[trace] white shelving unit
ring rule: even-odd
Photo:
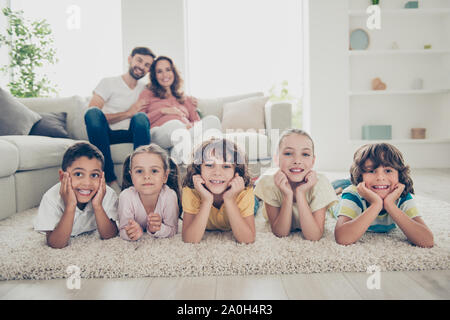
[[[396,144],[446,144],[450,143],[450,138],[448,139],[398,139],[392,140],[390,141]],[[367,141],[369,140],[352,140],[352,144],[353,143],[357,145],[361,145],[369,142]],[[370,140],[370,143],[375,143],[386,142],[385,140]]]
[[[419,0],[419,9],[407,9],[403,8],[407,0],[380,0],[381,18],[381,29],[370,30],[365,26],[369,15],[365,10],[370,4],[370,0],[349,0],[349,33],[356,28],[364,29],[369,35],[369,47],[365,50],[349,50],[349,92],[350,142],[355,145],[365,143],[369,140],[362,140],[362,125],[392,125],[392,143],[407,144],[415,148],[427,148],[427,153],[430,146],[450,148],[450,0]],[[414,140],[410,138],[411,128],[426,128],[426,139]],[[378,77],[387,85],[386,90],[371,90],[371,80]],[[412,89],[414,80],[423,79],[423,88],[419,90]],[[432,49],[424,49],[425,44],[431,44]],[[394,42],[398,48],[393,49]]]
[[[417,90],[375,90],[365,91],[353,92],[349,92],[349,97],[356,96],[369,96],[392,95],[416,95],[439,94],[443,94],[450,93],[450,88],[448,89],[435,89],[423,90],[425,89]]]
[[[434,15],[434,16],[441,15],[445,15],[450,13],[450,8],[428,8],[422,9],[424,8],[410,9],[401,8],[399,9],[383,9],[383,15],[402,16],[413,16]],[[349,17],[356,17],[367,16],[366,10],[349,10]],[[381,0],[379,5],[383,8],[384,3],[387,0]],[[365,1],[366,5],[370,1]],[[402,2],[406,3],[407,1]],[[423,2],[424,1],[418,1]]]
[[[412,50],[407,50],[391,49],[389,50],[350,50],[349,53],[350,56],[364,56],[387,55],[431,55],[446,54],[450,54],[450,49],[444,50],[429,49],[425,49],[419,50],[420,49]]]

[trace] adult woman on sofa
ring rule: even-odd
[[[165,56],[159,56],[153,63],[150,69],[150,82],[140,95],[139,100],[148,100],[145,111],[152,126],[150,131],[153,142],[166,149],[173,147],[172,133],[176,133],[177,130],[184,130],[190,134],[191,142],[191,147],[194,140],[194,135],[201,134],[210,129],[217,129],[215,135],[221,134],[222,128],[220,120],[215,116],[209,115],[201,119],[197,111],[197,99],[185,96],[181,89],[183,81],[178,71],[170,58]],[[180,131],[176,134],[177,140],[180,136]]]

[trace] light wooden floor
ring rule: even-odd
[[[381,272],[380,277],[380,289],[367,289],[367,281],[370,275],[365,273],[337,273],[249,276],[201,277],[121,279],[81,279],[81,289],[68,290],[65,279],[42,281],[25,280],[0,282],[0,300],[15,299],[120,299],[203,300],[242,300],[335,299],[450,299],[450,270],[440,270],[438,271],[403,272]],[[425,170],[413,170],[413,177],[416,194],[450,202],[450,169],[429,169]],[[346,178],[347,172],[327,172],[329,179]]]

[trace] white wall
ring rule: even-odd
[[[349,144],[349,126],[348,97],[349,85],[348,81],[349,75],[349,64],[347,52],[348,48],[348,8],[347,1],[323,0],[316,0],[308,2],[308,23],[306,32],[308,41],[305,45],[308,65],[306,77],[310,81],[305,88],[305,109],[309,119],[305,119],[309,124],[308,130],[311,134],[315,143],[316,157],[316,169],[321,170],[347,170],[351,163],[353,153]]]
[[[0,50],[0,67],[9,63],[8,51],[6,47],[1,47]],[[0,29],[3,35],[4,34],[6,33],[5,30],[7,27],[7,22],[1,11],[0,14]],[[0,87],[5,88],[6,88],[6,84],[8,83],[8,75],[4,73],[0,73]],[[0,0],[0,9],[4,8],[9,4],[9,0]]]
[[[157,56],[162,55],[171,57],[180,72],[185,79],[185,51],[184,8],[184,0],[178,0],[163,1],[159,0],[122,0],[122,36],[123,42],[124,72],[127,68],[126,59],[129,55],[134,47],[141,46],[149,47]]]

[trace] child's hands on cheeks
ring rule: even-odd
[[[100,182],[98,188],[95,195],[92,199],[92,205],[94,208],[99,207],[103,206],[102,205],[103,200],[106,193],[106,184],[104,174],[104,172],[101,173]]]
[[[371,204],[378,204],[383,205],[383,199],[377,194],[371,190],[367,188],[365,183],[363,180],[362,182],[358,184],[357,189],[358,193]]]
[[[60,193],[61,197],[63,200],[65,207],[76,207],[77,205],[77,199],[74,191],[72,187],[71,177],[70,176],[68,172],[64,172],[63,175],[61,182],[60,189]]]
[[[214,199],[213,194],[205,188],[204,183],[205,185],[205,182],[201,175],[194,175],[192,179],[193,179],[193,183],[196,191],[197,190],[200,193],[201,199],[205,201],[211,201],[211,203]]]
[[[160,215],[152,212],[152,213],[149,214],[147,218],[147,230],[152,233],[154,233],[160,230],[161,228],[162,219]]]
[[[281,190],[281,192],[286,196],[291,196],[293,195],[293,191],[290,185],[287,177],[285,173],[280,169],[275,173],[274,178],[275,185]]]
[[[307,173],[304,179],[305,182],[297,186],[295,190],[296,194],[301,193],[305,193],[313,187],[317,182],[318,181],[316,172],[312,170],[311,171]]]
[[[235,177],[231,180],[229,184],[230,188],[225,192],[224,191],[223,198],[224,200],[229,199],[236,199],[236,198],[241,191],[245,189],[245,184],[243,178],[237,173],[235,173]]]
[[[399,183],[395,185],[394,188],[391,193],[390,193],[384,198],[383,203],[384,207],[391,205],[395,205],[395,201],[400,197],[405,188],[405,185],[400,183]]]
[[[130,239],[134,241],[140,239],[143,234],[143,231],[139,224],[135,221],[131,219],[130,219],[127,226],[125,228],[127,235]]]

